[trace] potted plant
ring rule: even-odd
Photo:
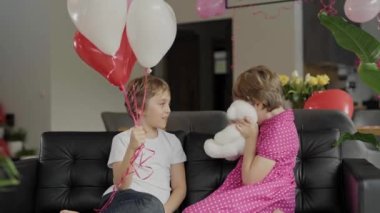
[[[0,189],[4,187],[10,186],[14,186],[19,184],[20,182],[20,176],[18,171],[10,158],[6,156],[2,150],[0,150]]]
[[[295,70],[290,77],[286,75],[279,75],[280,80],[285,98],[287,100],[291,102],[293,108],[303,108],[306,100],[311,96],[313,92],[323,90],[325,90],[330,80],[330,79],[326,74],[322,75],[313,76],[308,73],[304,78],[299,77],[299,73]]]
[[[319,17],[321,24],[331,31],[337,43],[343,48],[354,53],[359,57],[360,61],[358,68],[358,72],[359,76],[363,82],[376,92],[380,94],[380,70],[377,64],[380,58],[380,42],[371,35],[359,27],[349,23],[343,17],[329,15],[325,12],[320,12]],[[380,151],[380,143],[374,135],[365,133],[356,132],[355,134],[345,133],[341,134],[340,138],[336,141],[335,145],[339,145],[348,140],[360,140],[360,141],[372,144],[376,149]]]
[[[350,23],[342,17],[329,15],[324,12],[319,13],[319,17],[321,24],[331,31],[331,32],[339,46],[343,48],[356,54],[360,59],[360,63],[358,67],[358,73],[361,80],[372,89],[376,92],[380,94],[380,71],[377,64],[380,58],[380,42],[374,37],[362,29]]]
[[[11,157],[17,157],[16,154],[22,150],[25,149],[25,145],[24,145],[26,138],[27,133],[26,132],[23,128],[20,128],[15,130],[11,129],[7,135],[8,146],[10,153]]]
[[[31,157],[34,157],[36,155],[36,151],[33,149],[27,149],[24,145],[23,148],[15,154],[16,159],[17,158],[24,159]]]

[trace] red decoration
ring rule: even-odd
[[[329,89],[331,90],[318,91],[313,93],[306,101],[304,107],[304,109],[321,109],[338,110],[345,113],[351,118],[353,113],[354,107],[353,101],[351,96],[347,93],[342,90],[336,89]]]

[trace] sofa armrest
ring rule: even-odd
[[[18,170],[20,174],[21,178],[20,184],[17,186],[8,187],[0,189],[0,212],[21,212],[30,213],[34,212],[35,198],[34,200],[37,181],[38,158],[33,158],[31,159],[21,160],[15,162],[15,165]]]
[[[351,212],[360,213],[376,213],[380,211],[380,202],[377,200],[380,196],[380,170],[366,160],[364,159],[343,159],[343,169],[344,185],[347,207]]]

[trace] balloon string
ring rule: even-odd
[[[130,91],[127,91],[124,85],[121,85],[120,88],[124,96],[125,102],[128,112],[133,120],[134,124],[138,126],[141,125],[141,115],[144,110],[147,90],[147,76],[148,76],[150,72],[148,71],[151,69],[146,69],[144,73],[144,81],[143,85],[139,85],[135,84],[131,86]],[[142,86],[144,90],[142,102],[140,108],[138,105],[139,100],[138,102],[137,93],[141,88]]]
[[[131,3],[132,3],[132,0],[127,0],[127,13],[129,11]]]
[[[124,97],[127,108],[129,114],[133,120],[134,124],[138,123],[137,122],[135,115],[135,114],[132,109],[131,106],[130,100],[128,99],[130,99],[125,87],[123,86],[125,85],[121,85],[120,87],[122,92],[124,95]]]
[[[140,126],[141,122],[140,121],[140,113],[141,113],[139,108],[138,107],[138,101],[136,96],[137,92],[136,84],[135,83],[132,87],[132,98],[134,106],[135,111],[133,112],[135,112],[135,116],[136,120],[135,125]]]
[[[107,77],[106,75],[107,80],[110,80],[111,75],[115,72],[116,69],[114,68],[112,69],[108,72]],[[112,67],[117,67],[117,66],[114,60],[112,60],[112,65],[113,63]]]
[[[122,176],[117,184],[113,186],[112,192],[110,196],[103,206],[99,209],[94,209],[95,212],[101,213],[105,211],[107,209],[114,199],[118,190],[122,185],[124,181],[125,177],[126,177],[131,174],[135,173],[137,177],[143,180],[145,180],[152,176],[154,172],[152,168],[152,167],[144,165],[147,161],[151,159],[155,154],[155,151],[147,148],[146,149],[143,143],[134,153],[129,162],[131,164],[130,165],[124,175]],[[143,177],[138,172],[140,168],[146,169],[150,171],[147,176]],[[144,149],[148,151],[148,157],[144,158],[143,157],[143,151]],[[140,157],[139,161],[137,164],[137,169],[135,166],[135,162],[140,155]]]
[[[145,108],[146,95],[147,91],[147,77],[150,73],[152,71],[148,68],[146,68],[144,74],[144,93],[142,102],[140,112],[143,112]]]
[[[103,206],[99,209],[93,211],[101,213],[107,209],[114,199],[116,195],[117,191],[121,186],[124,181],[125,177],[126,177],[134,172],[139,179],[145,180],[152,176],[154,172],[151,167],[144,164],[151,159],[155,155],[155,151],[151,149],[145,148],[143,143],[134,153],[129,162],[130,165],[125,173],[121,178],[117,184],[112,188],[112,193],[108,199]],[[147,91],[147,78],[151,71],[151,70],[147,68],[144,73],[144,84],[142,85],[144,88],[143,100],[139,109],[138,104],[137,93],[141,86],[136,84],[132,85],[131,91],[127,91],[124,85],[120,85],[120,89],[124,95],[125,101],[128,111],[134,122],[135,126],[141,125],[141,116],[145,106],[146,95]],[[140,169],[144,169],[149,171],[147,176],[142,176],[139,171]],[[146,150],[148,154],[144,159],[144,154],[143,150]],[[136,160],[140,155],[139,161],[135,164]],[[133,106],[135,110],[131,108]]]

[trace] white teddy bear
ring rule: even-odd
[[[245,145],[245,141],[241,134],[236,128],[235,124],[231,123],[225,128],[216,134],[213,139],[209,139],[205,141],[204,145],[204,149],[207,155],[213,158],[224,158],[228,160],[235,160],[242,154]],[[228,119],[232,121],[237,119],[241,119],[245,117],[250,117],[253,122],[257,122],[257,113],[254,107],[250,104],[242,100],[235,100],[231,105],[227,111],[227,115]]]

